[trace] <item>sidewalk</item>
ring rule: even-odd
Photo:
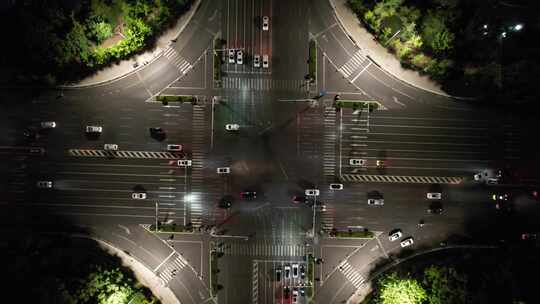
[[[126,76],[154,60],[158,58],[164,49],[168,47],[172,40],[177,38],[191,19],[199,6],[202,0],[196,0],[191,7],[190,10],[185,13],[177,20],[176,24],[161,35],[157,40],[154,49],[141,54],[135,55],[129,59],[123,60],[118,63],[102,69],[97,72],[93,75],[86,78],[77,83],[66,85],[66,87],[81,87],[98,85]],[[134,69],[133,65],[138,62],[138,67]]]
[[[138,282],[147,287],[152,291],[153,295],[159,299],[164,304],[180,304],[180,302],[171,290],[167,287],[163,286],[158,277],[149,269],[144,265],[122,251],[103,241],[96,238],[91,238],[103,247],[102,248],[111,254],[119,257],[122,261],[123,265],[131,269],[133,272]]]
[[[412,86],[437,94],[445,96],[450,96],[441,89],[440,85],[418,72],[401,67],[400,61],[396,57],[377,42],[374,38],[362,25],[353,11],[348,8],[347,0],[328,0],[334,9],[337,18],[345,31],[362,51],[362,52],[370,57],[386,72],[398,79]]]

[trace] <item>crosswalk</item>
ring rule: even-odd
[[[226,255],[233,256],[260,256],[267,257],[286,256],[290,257],[295,256],[304,256],[306,253],[306,248],[304,245],[290,244],[289,245],[283,244],[272,244],[259,242],[253,243],[247,243],[231,242],[221,247],[220,250],[222,252]]]
[[[371,175],[349,174],[343,174],[339,177],[342,181],[351,182],[365,182],[388,183],[404,183],[427,184],[458,184],[463,181],[463,177],[448,177],[426,176],[407,176],[385,175]]]
[[[291,91],[305,91],[305,81],[296,79],[294,80],[278,80],[267,78],[251,78],[229,77],[223,77],[223,87],[226,89],[246,89],[258,91],[278,90]]]
[[[323,172],[325,176],[333,178],[335,176],[336,160],[336,153],[335,155],[337,137],[336,134],[336,112],[334,107],[324,107],[324,132],[323,155]]]
[[[172,258],[174,257],[174,258],[171,262],[167,262],[164,267],[159,268],[158,271],[158,277],[162,279],[165,286],[166,285],[167,285],[169,281],[173,279],[173,277],[177,275],[177,273],[187,265],[187,261],[179,254],[175,252]]]
[[[192,156],[191,187],[191,192],[198,195],[191,195],[191,199],[189,203],[190,217],[190,221],[195,228],[201,227],[202,223],[203,209],[201,196],[204,192],[203,185],[204,151],[206,143],[206,105],[193,105],[192,130]]]
[[[186,74],[192,67],[192,65],[179,54],[174,48],[170,47],[169,47],[165,49],[164,53],[163,53],[165,57],[175,65],[182,74]]]
[[[361,287],[364,280],[361,274],[346,261],[344,261],[344,262],[340,264],[339,269],[357,290]]]
[[[170,152],[163,152],[141,151],[117,151],[103,150],[81,149],[68,149],[68,155],[76,157],[103,157],[126,158],[153,159],[175,159],[183,157],[181,154]]]
[[[252,266],[252,302],[253,304],[257,304],[258,302],[258,262],[254,260],[253,259]]]
[[[345,64],[338,69],[340,73],[342,73],[345,78],[347,78],[357,69],[367,60],[367,58],[363,56],[360,50],[358,50]]]

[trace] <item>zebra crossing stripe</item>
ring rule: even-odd
[[[339,269],[344,275],[353,285],[356,289],[360,288],[363,282],[363,278],[358,271],[351,266],[347,261],[345,261],[340,265]]]
[[[339,72],[341,72],[345,78],[347,78],[367,59],[362,55],[360,50],[358,50],[340,69],[339,67]]]
[[[177,255],[177,257],[162,270],[160,272],[158,275],[163,281],[166,286],[170,280],[177,274],[177,272],[184,268],[187,264],[187,260],[186,262],[183,257],[179,255]]]
[[[78,149],[68,149],[68,155],[76,157],[103,157],[126,158],[131,158],[154,159],[175,159],[183,157],[181,154],[170,152],[162,152],[140,151],[116,151],[100,150]]]
[[[370,182],[393,183],[406,183],[429,184],[458,184],[463,181],[463,177],[448,177],[426,176],[405,176],[383,175],[371,175],[349,174],[344,174],[340,176],[341,181],[352,182]]]
[[[253,261],[252,276],[252,300],[253,304],[257,304],[258,302],[258,263],[257,261]]]
[[[179,53],[173,48],[169,46],[164,53],[164,56],[175,65],[182,74],[186,74],[192,67],[192,66],[188,61],[181,57]]]

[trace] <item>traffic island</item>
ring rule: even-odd
[[[213,62],[213,75],[214,81],[217,87],[220,88],[222,83],[222,74],[221,67],[223,63],[223,57],[221,52],[223,52],[223,48],[225,44],[225,40],[217,37],[214,39],[213,46],[213,55],[214,53]]]
[[[314,83],[316,80],[316,76],[317,72],[316,68],[317,64],[317,49],[315,40],[311,39],[309,43],[309,49],[308,70],[308,74],[307,76],[311,83]]]

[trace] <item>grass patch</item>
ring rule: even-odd
[[[191,230],[186,227],[182,225],[178,225],[173,223],[174,224],[162,224],[158,225],[158,232],[192,232],[192,230]],[[155,224],[152,224],[150,227],[150,231],[155,231],[156,229]]]
[[[158,95],[155,100],[167,103],[168,102],[186,102],[195,103],[197,102],[197,98],[193,96],[183,96],[165,95]]]
[[[309,70],[308,74],[312,82],[316,81],[316,76],[317,56],[317,49],[316,44],[314,40],[310,40],[309,45],[309,61],[308,59],[309,66]]]
[[[334,106],[339,109],[340,108],[350,108],[354,110],[363,109],[367,109],[371,112],[378,109],[379,106],[378,103],[369,101],[365,101],[343,100],[339,100],[334,103]]]
[[[371,231],[333,231],[330,235],[331,237],[342,238],[348,237],[349,238],[373,238],[375,234]]]
[[[306,288],[306,296],[309,301],[313,296],[314,287],[315,283],[314,276],[314,271],[315,263],[314,258],[312,254],[308,254],[307,265],[307,277],[309,282],[311,286]]]
[[[222,285],[218,284],[218,278],[220,270],[219,271],[218,263],[218,259],[223,256],[223,253],[214,251],[211,251],[210,256],[210,263],[211,281],[211,285],[212,295],[216,295],[218,291],[222,289],[223,287]]]

